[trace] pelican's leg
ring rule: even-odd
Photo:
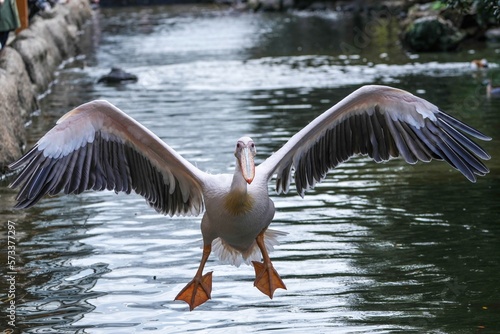
[[[267,295],[272,299],[273,297],[274,291],[278,288],[286,289],[286,287],[279,275],[273,266],[265,246],[264,235],[266,228],[256,237],[256,242],[258,246],[261,251],[263,259],[263,263],[255,261],[252,261],[255,270],[256,278],[254,284],[261,292]]]
[[[211,252],[211,244],[203,246],[203,253],[200,265],[194,277],[191,282],[186,285],[179,293],[175,298],[175,300],[182,300],[188,303],[191,311],[198,306],[202,304],[211,298],[212,282],[212,271],[202,276],[203,270],[206,263]]]

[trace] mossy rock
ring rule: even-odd
[[[456,49],[465,36],[466,35],[461,32],[448,20],[443,19],[439,16],[420,17],[407,26],[407,27],[403,34],[403,42],[410,50],[418,52],[452,51]]]

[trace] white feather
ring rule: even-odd
[[[235,249],[226,243],[221,238],[216,238],[212,243],[212,252],[217,255],[221,262],[233,265],[237,267],[244,263],[248,265],[253,261],[262,261],[261,253],[255,241],[247,252],[243,253]],[[274,246],[279,245],[278,237],[287,235],[289,233],[271,229],[267,229],[265,232],[265,236],[264,240],[267,251],[270,252],[274,250]]]

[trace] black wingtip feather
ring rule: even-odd
[[[448,114],[442,111],[439,111],[436,115],[438,119],[441,118],[452,124],[454,126],[460,130],[478,139],[485,141],[490,141],[493,139],[492,138],[475,129],[468,125],[462,122]]]

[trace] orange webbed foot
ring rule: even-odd
[[[270,262],[266,263],[256,262],[258,261],[252,261],[255,270],[256,278],[254,284],[260,291],[268,296],[272,299],[275,290],[279,288],[286,289],[286,287],[279,275]]]
[[[211,298],[212,282],[212,271],[202,276],[195,276],[191,282],[186,285],[179,293],[175,298],[175,300],[182,300],[186,302],[189,306],[191,311],[198,306],[204,303]]]

